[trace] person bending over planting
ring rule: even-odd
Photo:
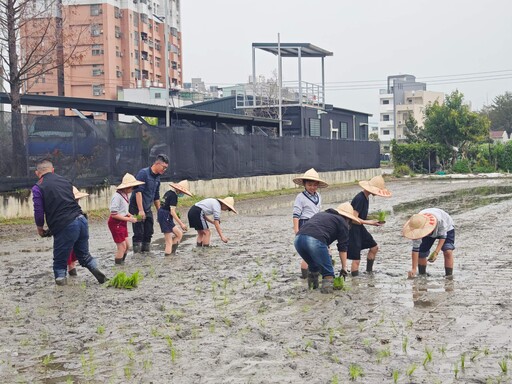
[[[379,248],[375,240],[365,227],[365,225],[379,226],[382,225],[378,220],[368,220],[369,200],[369,196],[374,196],[391,197],[391,192],[385,186],[384,178],[379,175],[367,181],[362,181],[358,184],[364,189],[353,198],[351,204],[354,209],[356,216],[360,218],[361,225],[353,225],[350,230],[350,236],[348,254],[348,259],[352,260],[351,267],[351,275],[355,277],[359,275],[359,268],[361,257],[361,251],[368,248],[366,271],[372,272],[376,256]]]
[[[208,198],[200,201],[190,208],[188,212],[189,225],[197,230],[197,236],[196,243],[197,247],[206,247],[210,246],[211,232],[208,226],[208,222],[214,225],[220,238],[224,243],[228,243],[228,238],[223,235],[220,225],[220,217],[221,211],[232,211],[236,214],[237,212],[234,208],[234,201],[233,197],[227,197],[223,199]],[[213,220],[210,218],[207,216],[213,216]]]
[[[435,262],[440,251],[443,251],[444,259],[445,275],[448,277],[453,275],[453,251],[455,248],[455,229],[453,220],[449,214],[441,209],[437,208],[429,208],[421,211],[417,214],[415,214],[404,224],[402,233],[404,237],[413,240],[412,247],[412,267],[408,274],[408,278],[414,278],[418,269],[420,275],[426,275],[427,258],[430,263]],[[433,252],[429,254],[430,250],[436,239],[438,239],[438,243]]]
[[[352,222],[360,223],[350,203],[347,202],[340,205],[335,209],[330,209],[316,214],[303,225],[298,232],[294,241],[294,245],[298,253],[307,263],[309,268],[308,275],[308,283],[310,288],[317,289],[319,285],[318,279],[320,274],[322,275],[322,282],[321,293],[333,293],[333,286],[334,272],[331,257],[329,253],[329,245],[336,240],[342,267],[340,273],[344,278],[347,274],[346,268],[347,258],[347,251],[349,239],[349,229]]]

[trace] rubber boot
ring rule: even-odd
[[[328,279],[324,278],[322,281],[321,290],[320,288],[321,293],[326,294],[334,293],[333,292],[333,279]]]
[[[125,261],[127,256],[127,252],[125,252],[122,259],[124,263],[124,261]]]
[[[373,272],[373,267],[375,259],[367,259],[366,272]]]
[[[176,254],[177,248],[178,250],[179,243],[175,244],[174,245],[173,243],[172,248],[171,254]]]
[[[309,272],[308,275],[308,285],[309,289],[318,289],[319,285],[319,272]]]
[[[68,271],[68,272],[70,276],[77,276],[77,272],[76,268],[73,268]]]
[[[65,277],[59,277],[55,279],[55,281],[56,285],[61,286],[67,285],[67,278]]]
[[[304,269],[305,268],[301,268],[301,277],[302,279],[306,279],[308,276],[308,272],[309,272],[308,268]]]
[[[418,265],[419,276],[420,275],[426,275],[426,266],[420,265]]]
[[[139,242],[135,243],[134,241],[133,246],[133,252],[134,254],[142,252],[141,251],[142,243],[137,243]]]
[[[89,270],[94,276],[100,284],[102,284],[106,282],[108,280],[104,274],[97,268],[90,268]]]
[[[148,242],[143,242],[141,248],[141,252],[150,252],[150,243]]]

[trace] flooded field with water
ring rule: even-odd
[[[157,233],[151,255],[130,255],[122,268],[113,264],[114,245],[105,222],[91,222],[91,253],[99,258],[106,275],[139,270],[144,277],[137,289],[121,290],[100,286],[87,271],[79,267],[78,274],[66,287],[56,287],[51,269],[52,241],[36,237],[35,226],[1,226],[0,231],[0,325],[0,383],[349,383],[512,383],[512,332],[510,328],[512,313],[511,287],[512,269],[510,216],[512,212],[512,179],[476,179],[472,180],[405,180],[387,183],[394,196],[388,199],[370,198],[370,212],[389,211],[383,227],[369,227],[380,247],[374,274],[346,279],[346,290],[327,295],[308,290],[306,282],[300,278],[299,260],[294,251],[291,210],[295,194],[235,203],[240,215],[223,213],[222,228],[230,243],[223,244],[215,233],[210,250],[195,248],[195,230],[188,232],[176,256],[163,258],[163,236]],[[454,280],[445,280],[442,257],[427,267],[428,277],[409,280],[411,242],[401,236],[401,227],[410,215],[433,205],[451,213],[456,225]],[[325,209],[350,200],[361,189],[356,185],[322,190]]]

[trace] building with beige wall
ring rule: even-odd
[[[380,90],[379,101],[380,106],[379,113],[379,125],[378,134],[381,145],[381,153],[388,153],[391,149],[391,141],[394,139],[398,141],[404,141],[406,137],[404,132],[406,128],[406,122],[410,116],[414,117],[419,127],[422,128],[424,123],[425,117],[424,113],[427,106],[437,101],[442,104],[444,101],[444,93],[426,90],[427,86],[425,83],[417,82],[415,76],[409,75],[396,75],[388,77],[388,88]]]
[[[153,94],[166,100],[166,88],[182,88],[183,83],[181,34],[180,19],[180,0],[102,0],[98,1],[76,0],[64,0],[63,5],[63,31],[80,31],[81,35],[78,44],[73,47],[65,42],[64,51],[76,48],[79,58],[64,66],[63,88],[64,96],[117,100],[123,89],[152,88]],[[27,93],[33,94],[58,95],[58,71],[54,70],[27,84]],[[165,76],[165,40],[166,26],[168,39],[169,57],[168,63],[169,73],[169,83],[167,87]],[[49,112],[32,107],[29,112]]]

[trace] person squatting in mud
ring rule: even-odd
[[[182,197],[185,193],[189,196],[193,196],[189,189],[187,180],[183,180],[178,183],[170,183],[171,189],[164,194],[157,218],[162,232],[164,235],[165,243],[164,256],[169,256],[176,253],[183,236],[183,231],[187,231],[188,227],[181,220],[176,210],[178,203],[178,197]]]
[[[136,175],[136,179],[145,183],[134,188],[130,198],[129,210],[129,214],[141,216],[139,220],[132,224],[133,230],[133,253],[150,252],[150,245],[154,229],[154,220],[152,212],[152,205],[154,205],[157,211],[160,207],[160,175],[164,174],[169,165],[169,160],[166,154],[158,154],[152,166],[140,170]]]
[[[391,192],[385,186],[384,178],[380,175],[374,177],[368,181],[362,181],[358,184],[364,189],[353,198],[351,204],[354,209],[355,215],[359,217],[360,221],[360,225],[353,225],[350,230],[350,236],[348,252],[348,259],[352,260],[351,267],[351,276],[358,276],[361,257],[361,251],[368,248],[366,271],[373,272],[373,267],[378,250],[378,246],[372,235],[367,230],[364,225],[380,226],[381,224],[376,220],[368,220],[369,202],[369,196],[374,196],[391,197]]]
[[[200,201],[189,209],[188,214],[189,225],[197,230],[196,247],[210,247],[211,232],[208,226],[208,222],[214,225],[219,236],[224,243],[227,243],[229,239],[223,235],[220,225],[220,219],[221,211],[232,211],[236,214],[237,212],[234,207],[234,198],[229,196],[223,199],[217,198],[208,198]],[[212,220],[207,216],[213,216]]]
[[[70,181],[54,172],[53,164],[48,160],[44,160],[37,163],[35,173],[39,179],[32,189],[35,223],[40,237],[53,235],[53,268],[56,285],[67,285],[67,261],[72,250],[73,250],[80,264],[91,272],[101,285],[108,279],[99,269],[97,259],[89,254],[89,237],[88,222],[75,198],[73,191],[73,186]],[[50,232],[44,229],[45,220]]]
[[[415,277],[417,269],[420,275],[426,275],[427,260],[432,263],[435,262],[440,251],[443,251],[444,259],[445,275],[450,278],[453,274],[453,266],[454,262],[453,255],[453,251],[455,248],[455,229],[453,220],[449,214],[441,209],[437,208],[427,208],[414,215],[404,224],[402,232],[403,236],[409,239],[413,240],[412,247],[412,267],[408,274],[409,279]],[[433,252],[429,254],[430,250],[436,239],[438,239],[438,243]]]
[[[314,215],[321,211],[322,200],[319,192],[317,192],[318,188],[324,188],[329,187],[327,183],[321,179],[315,169],[311,168],[301,176],[293,179],[293,182],[298,185],[304,187],[304,190],[296,196],[293,207],[293,227],[295,236],[304,223],[305,223]],[[308,264],[303,260],[301,260],[301,274],[302,278],[307,278],[308,274]]]
[[[328,209],[315,215],[299,229],[294,241],[295,248],[299,254],[308,264],[308,283],[310,288],[317,289],[319,285],[319,274],[322,274],[322,280],[321,293],[333,293],[333,287],[334,271],[331,257],[329,251],[329,245],[337,240],[337,246],[342,268],[340,272],[340,276],[346,277],[347,252],[349,239],[349,229],[353,222],[360,223],[350,203],[346,202],[341,204],[335,209]]]

